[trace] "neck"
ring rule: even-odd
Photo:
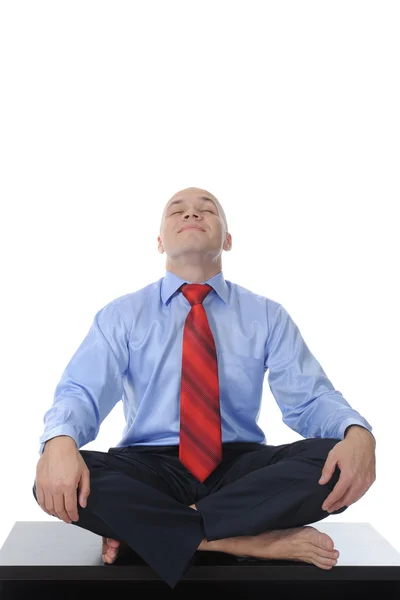
[[[167,261],[166,268],[170,272],[191,283],[203,283],[220,272],[221,272],[222,268],[220,261],[211,265],[201,264],[203,265],[196,265],[186,264],[180,266]]]

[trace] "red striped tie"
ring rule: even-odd
[[[204,481],[222,460],[222,441],[219,396],[219,388],[217,358],[214,339],[208,321],[207,315],[202,303],[207,294],[211,291],[212,287],[207,284],[184,284],[181,289],[183,294],[192,305],[185,322],[183,337],[182,367],[180,409],[180,436],[179,459],[200,482]]]

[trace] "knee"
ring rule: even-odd
[[[313,438],[313,443],[311,443],[308,449],[313,458],[320,460],[320,461],[325,462],[327,458],[329,453],[341,440],[334,438]]]
[[[324,445],[324,446],[327,451],[327,455],[331,449],[338,444],[341,440],[337,438],[322,438],[322,440],[321,440]]]

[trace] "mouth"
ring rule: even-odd
[[[180,232],[184,231],[188,229],[196,229],[201,231],[205,231],[203,229],[197,226],[187,226],[189,227],[185,227],[180,230]]]

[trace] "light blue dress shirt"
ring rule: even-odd
[[[40,439],[39,455],[43,452],[45,442],[55,436],[66,435],[74,439],[79,448],[96,439],[101,424],[117,403],[122,400],[126,426],[116,447],[132,445],[179,445],[182,345],[184,324],[191,307],[179,288],[184,283],[190,283],[167,270],[164,277],[139,290],[120,297],[107,304],[97,312],[87,334],[66,367],[55,390],[53,404],[44,416],[44,432]],[[321,437],[344,439],[345,428],[354,423],[372,431],[372,426],[344,398],[334,387],[304,341],[298,327],[281,304],[224,279],[221,271],[205,282],[213,287],[203,302],[217,350],[222,432],[222,442],[253,442],[267,444],[266,436],[258,424],[265,373],[268,372],[269,387],[282,413],[284,423],[304,438]]]

